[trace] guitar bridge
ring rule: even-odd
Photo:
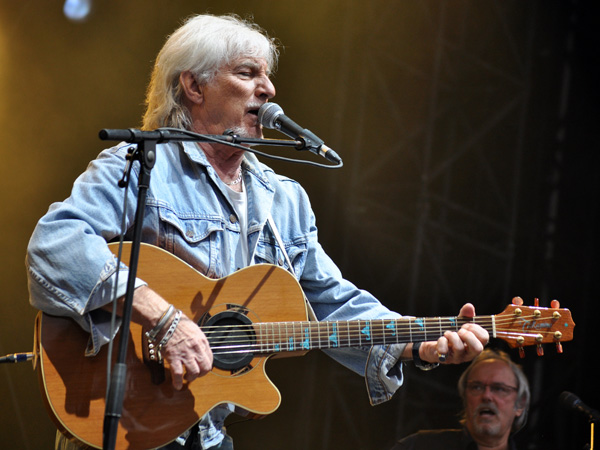
[[[151,382],[156,385],[162,384],[166,379],[164,367],[163,363],[158,361],[156,357],[151,357],[150,353],[151,351],[148,340],[145,334],[144,330],[142,330],[142,336],[141,338],[143,350],[142,351],[143,357],[143,361],[146,366],[150,372]]]

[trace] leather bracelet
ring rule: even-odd
[[[168,308],[163,314],[156,325],[153,329],[145,333],[150,342],[155,340],[157,336],[173,314],[175,310],[174,306],[171,304]]]
[[[422,343],[423,342],[413,343],[412,351],[413,361],[415,366],[424,371],[431,370],[438,367],[440,363],[427,363],[421,360],[419,353],[419,349]]]

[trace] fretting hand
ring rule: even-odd
[[[446,331],[443,336],[436,341],[423,342],[419,349],[419,356],[424,361],[432,363],[457,364],[470,361],[482,352],[484,347],[489,342],[489,334],[485,329],[478,325],[473,323],[466,323],[456,332]],[[475,309],[472,304],[468,303],[461,308],[459,313],[459,317],[471,318],[475,317]]]

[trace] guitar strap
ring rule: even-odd
[[[269,213],[267,218],[267,222],[278,244],[284,255],[284,257],[288,265],[288,271],[296,278],[294,273],[292,264],[284,245],[281,237],[270,212]],[[311,305],[305,295],[304,297],[307,309],[308,316],[311,321],[318,321]]]

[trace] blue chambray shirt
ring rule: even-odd
[[[236,271],[234,256],[239,238],[246,238],[254,263],[271,263],[290,269],[266,222],[270,211],[292,263],[292,269],[319,320],[341,320],[397,318],[401,315],[389,310],[368,292],[359,289],[345,279],[319,243],[314,215],[306,192],[296,181],[274,173],[272,169],[259,162],[253,154],[247,153],[243,162],[245,187],[248,200],[248,236],[240,236],[240,229],[223,184],[197,144],[189,142],[158,144],[155,166],[152,170],[144,217],[142,241],[166,249],[212,279],[223,277]],[[95,354],[109,341],[110,315],[99,308],[112,300],[117,262],[105,243],[118,237],[124,213],[128,231],[132,229],[137,199],[139,165],[135,162],[124,212],[124,190],[116,186],[122,175],[129,144],[122,144],[102,152],[75,182],[70,197],[52,205],[38,223],[30,240],[26,262],[28,273],[31,305],[50,314],[71,317],[90,334],[89,356]],[[403,381],[400,358],[404,345],[325,350],[327,354],[365,378],[370,401],[374,404],[389,400]],[[221,427],[231,408],[224,404],[209,413],[200,421],[203,446],[217,445],[223,438]],[[125,295],[127,267],[121,266],[116,295]]]

